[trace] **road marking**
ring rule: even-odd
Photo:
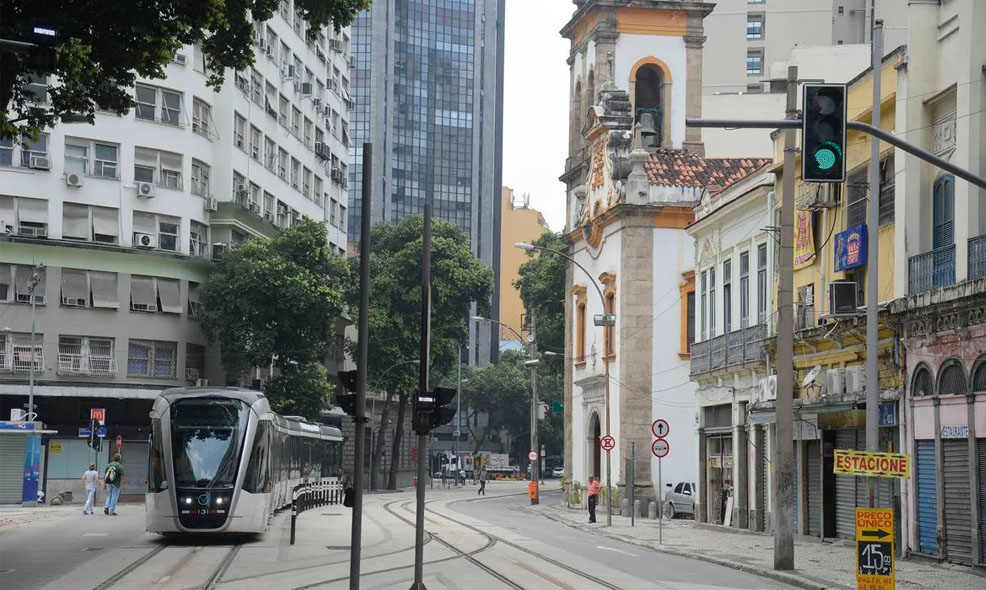
[[[99,537],[108,536],[108,533],[85,533],[81,536],[88,537]]]
[[[634,557],[638,557],[638,555],[622,550],[614,548],[602,546],[597,546],[597,549],[600,549],[615,552]]]

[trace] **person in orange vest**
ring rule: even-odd
[[[596,509],[598,494],[602,487],[597,478],[589,476],[588,497],[589,523],[596,523]]]

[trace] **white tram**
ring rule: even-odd
[[[338,428],[308,422],[298,417],[285,417],[274,414],[264,394],[240,388],[207,388],[178,388],[165,391],[155,402],[151,412],[152,429],[146,498],[146,531],[161,533],[255,533],[265,531],[273,512],[290,504],[292,490],[298,484],[342,475],[342,435]]]

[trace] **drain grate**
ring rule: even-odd
[[[104,547],[86,547],[85,550],[87,552],[95,552],[100,551],[104,549]]]

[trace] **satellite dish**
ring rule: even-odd
[[[802,387],[805,388],[813,384],[813,383],[820,373],[822,369],[820,365],[817,365],[809,371],[802,383]]]

